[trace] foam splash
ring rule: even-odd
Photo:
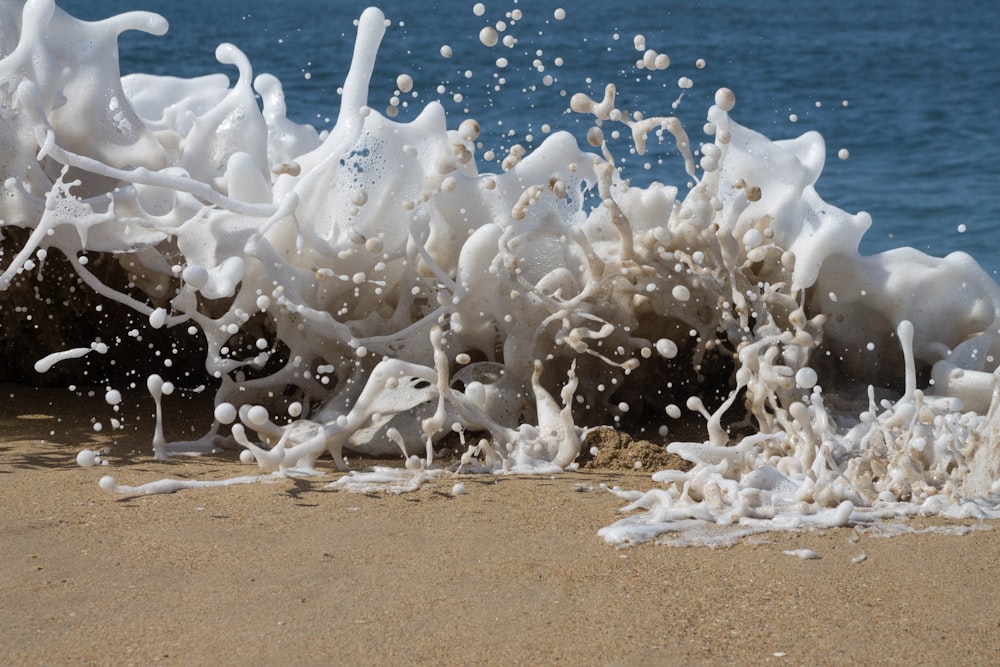
[[[54,250],[64,255],[84,286],[148,319],[149,328],[204,338],[204,371],[217,380],[214,427],[199,443],[164,442],[159,400],[173,385],[153,372],[146,382],[157,403],[156,457],[235,441],[268,474],[312,474],[326,452],[345,471],[344,450],[407,457],[404,485],[432,478],[436,443],[455,432],[463,443],[462,466],[498,471],[553,471],[574,465],[587,427],[649,428],[669,442],[686,416],[704,420],[706,440],[668,444],[695,467],[653,475],[662,488],[643,494],[617,490],[637,513],[601,531],[607,541],[621,545],[720,524],[751,531],[854,524],[922,513],[958,517],[1000,517],[996,382],[1000,288],[964,253],[936,259],[907,248],[862,258],[857,246],[872,220],[827,205],[814,190],[826,157],[820,134],[775,142],[733,121],[734,94],[720,89],[697,148],[673,116],[639,118],[616,107],[613,84],[600,101],[576,94],[570,108],[596,118],[585,151],[569,133],[554,132],[532,153],[514,146],[499,173],[480,173],[474,120],[449,130],[444,108],[433,101],[411,122],[398,123],[368,107],[368,85],[386,23],[378,9],[364,11],[335,126],[326,134],[288,120],[280,81],[258,74],[235,45],[220,45],[216,58],[239,73],[234,84],[221,74],[191,79],[118,74],[116,38],[124,29],[164,34],[165,20],[140,11],[93,23],[79,22],[46,0],[6,3],[0,33],[0,221],[28,231],[22,246],[4,250],[0,287],[16,296]],[[650,132],[672,135],[695,184],[686,192],[661,183],[632,188],[616,167],[601,129],[619,121],[627,127],[640,154]],[[87,267],[93,256],[112,257],[130,273],[130,289],[113,288]],[[105,478],[103,489],[146,493],[180,489],[170,479],[138,491]],[[92,351],[82,347],[42,358],[39,368]]]

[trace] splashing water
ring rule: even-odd
[[[199,340],[206,374],[217,381],[214,428],[196,443],[166,443],[158,416],[154,448],[157,457],[234,442],[267,473],[310,474],[327,451],[343,471],[345,449],[379,456],[403,453],[406,471],[376,473],[403,490],[435,476],[435,443],[456,431],[466,447],[461,466],[492,471],[549,471],[574,466],[587,428],[602,425],[656,430],[694,468],[653,474],[661,488],[645,493],[614,490],[640,511],[601,531],[612,544],[635,543],[682,530],[680,541],[712,541],[700,531],[707,525],[733,526],[726,539],[753,531],[852,524],[921,513],[958,517],[1000,517],[1000,410],[995,399],[1000,289],[965,253],[936,259],[906,248],[862,258],[857,247],[872,220],[831,207],[815,191],[826,149],[818,133],[775,142],[734,122],[735,95],[722,88],[707,116],[706,141],[696,148],[677,118],[634,115],[617,107],[614,84],[600,101],[577,93],[569,107],[594,119],[585,151],[569,133],[553,132],[534,152],[513,146],[498,173],[481,173],[476,159],[478,126],[471,118],[448,130],[444,108],[433,101],[411,122],[399,123],[367,106],[368,83],[387,23],[376,8],[363,12],[335,126],[322,134],[286,119],[282,85],[271,75],[254,76],[248,59],[232,44],[218,47],[217,59],[239,71],[232,88],[223,74],[191,79],[118,74],[116,39],[125,29],[163,34],[166,21],[140,11],[93,23],[79,22],[46,0],[6,3],[0,22],[0,217],[6,237],[0,268],[0,306],[12,310],[42,276],[46,258],[59,252],[86,288],[146,319],[151,330]],[[641,155],[650,134],[673,136],[693,185],[685,192],[661,183],[632,188],[617,167],[603,134],[612,125],[624,127]],[[38,359],[38,373],[66,359],[109,350],[99,341]],[[186,486],[167,479],[146,488],[121,486],[106,476],[101,488],[125,493],[173,491]],[[146,382],[159,410],[172,382],[151,372]],[[675,441],[692,417],[702,420],[705,441]],[[104,280],[94,265],[125,270],[127,286]],[[648,52],[649,69],[670,66],[666,54]],[[361,475],[341,478],[339,486],[379,482]]]

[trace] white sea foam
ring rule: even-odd
[[[281,83],[267,73],[255,77],[248,59],[233,45],[220,45],[216,57],[239,73],[233,86],[223,74],[191,79],[118,74],[115,41],[121,30],[166,31],[164,19],[141,11],[90,24],[77,21],[45,0],[5,4],[0,36],[0,221],[30,230],[25,245],[3,257],[0,289],[37,270],[39,252],[62,251],[88,288],[135,310],[153,328],[206,337],[205,370],[218,379],[214,428],[202,441],[173,447],[163,439],[161,401],[171,381],[150,370],[147,385],[157,405],[156,456],[189,449],[209,450],[230,436],[268,473],[312,472],[326,451],[345,470],[344,450],[406,456],[407,470],[346,477],[339,484],[414,486],[434,477],[435,444],[449,433],[482,433],[462,456],[462,466],[497,471],[553,471],[574,465],[586,426],[646,424],[667,435],[683,416],[704,419],[705,441],[673,442],[667,448],[695,464],[689,472],[658,471],[658,489],[642,494],[617,490],[634,513],[601,532],[616,545],[702,535],[707,527],[726,526],[728,538],[760,531],[860,524],[919,514],[965,517],[1000,517],[997,384],[999,287],[964,253],[936,259],[907,248],[862,258],[857,246],[872,220],[826,204],[814,189],[826,159],[823,138],[815,132],[776,142],[733,121],[738,106],[732,90],[719,90],[699,147],[674,117],[631,115],[616,107],[616,86],[608,83],[603,100],[573,95],[571,109],[596,119],[584,151],[570,134],[555,131],[532,153],[514,145],[498,173],[480,173],[474,120],[450,130],[442,105],[431,101],[412,122],[396,123],[367,106],[369,80],[386,24],[378,9],[363,13],[335,127],[325,135],[287,120]],[[615,123],[631,134],[639,154],[650,132],[672,135],[694,184],[686,193],[670,185],[628,186],[603,140]],[[146,299],[110,287],[88,270],[83,252],[111,254],[129,267]],[[170,481],[134,488],[103,479],[102,488],[126,493],[171,491],[196,485]],[[78,347],[40,360],[40,369],[91,350]],[[652,52],[644,67],[668,68],[667,55]],[[400,91],[414,84],[401,74]]]

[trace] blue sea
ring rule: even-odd
[[[967,251],[995,276],[1000,270],[1000,71],[1000,6],[993,0],[911,0],[901,4],[864,1],[804,2],[791,0],[615,3],[602,1],[484,2],[485,13],[476,16],[473,0],[416,3],[411,0],[387,0],[380,5],[391,22],[371,88],[370,106],[383,111],[395,92],[397,74],[411,74],[417,96],[404,96],[399,118],[413,117],[429,100],[442,100],[456,127],[468,115],[483,126],[484,149],[538,144],[546,129],[575,131],[581,138],[593,119],[567,112],[571,94],[586,91],[599,100],[607,82],[618,84],[619,105],[648,115],[678,115],[697,145],[706,111],[718,86],[731,87],[737,97],[734,119],[777,140],[815,129],[826,138],[828,158],[816,189],[825,200],[851,212],[867,210],[875,220],[860,249],[867,254],[905,245],[939,256],[955,250]],[[257,73],[270,72],[283,81],[291,119],[321,128],[331,126],[353,45],[354,21],[368,2],[221,0],[200,3],[159,0],[65,0],[59,5],[77,17],[93,20],[128,10],[152,10],[168,18],[171,30],[163,37],[128,32],[120,41],[121,70],[187,77],[222,71],[235,78],[235,70],[214,61],[215,46],[231,42],[247,54]],[[629,155],[624,139],[612,148],[627,177],[637,184],[655,180],[683,187],[687,179],[675,149],[666,141],[644,156]],[[661,71],[637,70],[633,37],[644,34],[647,48],[670,55],[671,67]],[[501,21],[518,41],[513,47],[483,47],[478,38],[481,27]],[[681,91],[679,77],[692,79],[692,88]],[[557,22],[552,12],[561,6],[567,18]],[[440,48],[451,45],[454,56],[442,58]],[[509,59],[507,67],[496,67],[500,56]],[[521,10],[521,20],[509,19],[513,10]]]

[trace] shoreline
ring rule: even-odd
[[[193,489],[167,495],[120,497],[101,490],[96,482],[112,470],[120,483],[133,485],[166,477],[212,479],[248,474],[235,455],[155,461],[147,450],[126,456],[127,464],[81,469],[74,461],[79,448],[117,437],[136,447],[148,433],[93,433],[87,413],[96,403],[67,400],[66,391],[0,387],[0,478],[3,500],[0,593],[1,644],[11,664],[273,664],[385,663],[432,664],[672,664],[728,661],[740,664],[991,664],[1000,652],[1000,585],[994,575],[1000,556],[1000,531],[990,522],[959,522],[975,528],[965,535],[911,534],[884,539],[848,528],[762,535],[731,547],[608,546],[596,532],[620,517],[621,500],[599,487],[650,488],[649,472],[588,469],[554,475],[462,475],[466,493],[451,496],[452,476],[402,495],[356,494],[322,488],[341,473],[214,489]],[[956,522],[915,518],[912,527],[955,526]],[[821,558],[808,560],[784,552],[811,548]]]

